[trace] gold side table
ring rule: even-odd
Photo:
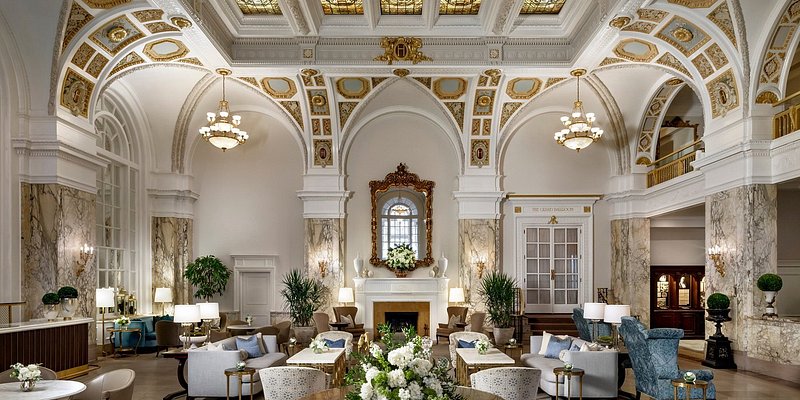
[[[552,369],[555,376],[556,390],[555,388],[556,399],[560,398],[559,397],[559,376],[564,375],[566,383],[567,393],[566,399],[571,399],[571,380],[573,376],[579,377],[579,399],[582,400],[582,392],[583,378],[586,372],[582,369],[573,367],[570,371],[562,367]]]
[[[249,375],[250,381],[250,399],[253,400],[253,380],[257,370],[254,368],[246,367],[240,370],[236,368],[229,368],[224,371],[226,378],[226,398],[230,398],[230,376],[238,376],[238,399],[241,400],[242,398],[242,394],[243,376]]]
[[[674,379],[671,381],[673,386],[674,394],[674,400],[680,400],[678,396],[678,388],[684,388],[685,395],[685,399],[687,400],[691,399],[691,390],[695,388],[703,389],[702,390],[703,395],[702,399],[706,400],[706,396],[707,392],[708,382],[703,380],[696,380],[693,382],[687,382],[683,378],[679,379]]]
[[[502,347],[504,352],[508,355],[516,361],[514,362],[519,362],[520,360],[523,349],[523,346],[520,344],[507,344]]]

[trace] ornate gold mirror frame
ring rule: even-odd
[[[375,180],[369,182],[371,194],[372,216],[371,220],[372,230],[372,251],[370,263],[376,266],[383,266],[388,268],[385,260],[380,258],[378,254],[378,226],[380,217],[377,205],[378,200],[381,195],[393,188],[401,188],[410,189],[425,195],[425,213],[424,217],[425,231],[426,253],[424,258],[417,258],[414,269],[425,266],[430,266],[433,262],[431,242],[432,244],[432,202],[433,190],[435,182],[427,180],[420,180],[417,174],[408,172],[405,164],[401,163],[397,167],[396,171],[387,174],[383,180]]]

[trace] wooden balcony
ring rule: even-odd
[[[698,140],[680,149],[660,158],[650,165],[655,167],[647,175],[647,187],[649,188],[677,177],[685,174],[694,170],[691,164],[696,158],[696,151],[705,149],[702,140]]]
[[[772,105],[780,110],[773,118],[773,140],[789,134],[800,129],[800,91],[793,94]]]

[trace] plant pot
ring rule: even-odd
[[[730,307],[725,309],[706,309],[708,316],[706,319],[707,320],[715,323],[716,329],[715,334],[711,337],[720,338],[726,337],[721,333],[721,326],[723,322],[729,321],[732,319],[729,317]]]
[[[776,299],[777,291],[764,291],[765,301],[767,302],[766,311],[762,316],[777,316],[774,305],[775,299]]]
[[[65,320],[70,320],[74,316],[77,310],[78,302],[77,298],[61,298],[61,313]]]
[[[495,346],[499,346],[507,344],[514,335],[514,331],[516,329],[512,327],[508,328],[500,328],[494,327],[493,331]]]
[[[307,344],[311,342],[314,336],[315,328],[313,327],[295,327],[294,330],[295,337],[300,344]]]
[[[55,321],[55,320],[58,316],[59,312],[58,308],[58,304],[45,304],[44,306],[44,310],[43,314],[45,318],[49,321]]]

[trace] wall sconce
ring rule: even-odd
[[[331,260],[330,254],[326,251],[322,251],[318,254],[317,259],[318,269],[321,277],[324,278],[327,276],[330,271],[329,267],[331,266]]]
[[[486,258],[483,256],[479,256],[475,262],[478,273],[479,280],[480,279],[482,279],[484,271],[486,267]]]
[[[90,261],[93,256],[94,248],[86,243],[79,248],[80,252],[78,261],[77,262],[76,274],[80,276],[85,269],[86,264]]]
[[[722,249],[719,245],[715,245],[707,249],[709,257],[713,262],[716,269],[720,276],[724,277],[725,273],[725,268],[724,261],[722,258]]]

